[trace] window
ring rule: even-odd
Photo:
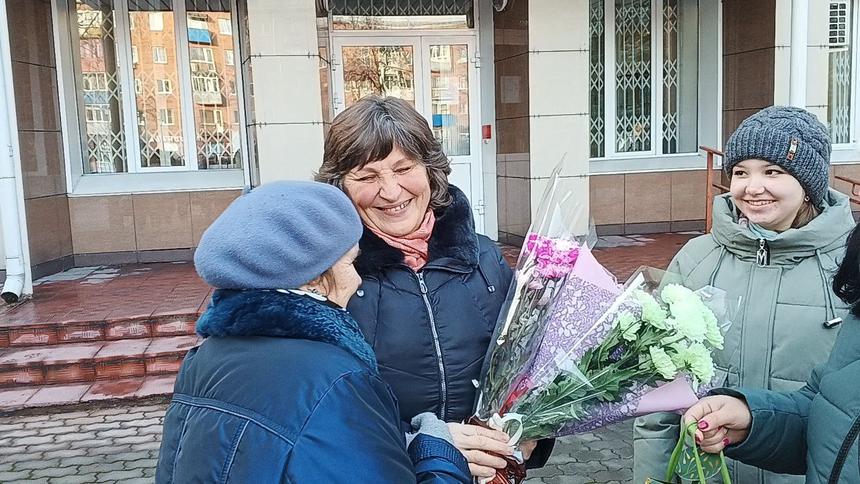
[[[164,18],[162,12],[153,12],[149,14],[149,29],[152,31],[164,31]],[[134,23],[133,19],[130,23]]]
[[[229,66],[233,66],[234,64],[234,55],[233,50],[226,50],[224,51],[225,55],[225,64]]]
[[[190,47],[190,58],[191,62],[213,64],[214,62],[214,58],[212,48],[208,47]]]
[[[201,111],[201,121],[203,125],[214,126],[219,126],[223,124],[222,110],[212,109],[205,109]]]
[[[156,46],[151,49],[153,49],[153,62],[157,64],[167,64],[168,60],[167,59],[167,53],[165,48]]]
[[[590,153],[592,158],[638,155],[660,155],[697,152],[698,136],[698,31],[697,27],[698,5],[697,0],[590,0]],[[614,31],[607,31],[606,25],[614,25]]]
[[[166,126],[173,125],[175,120],[174,113],[173,109],[159,109],[158,116],[159,114],[159,120],[161,124]]]
[[[81,74],[81,83],[84,91],[102,91],[107,90],[107,76],[105,72],[86,72]]]
[[[108,105],[88,105],[85,109],[85,118],[88,123],[97,123],[110,122],[110,109]]]
[[[222,86],[235,84],[238,74],[235,67],[227,62],[235,54],[232,36],[201,46],[201,37],[190,29],[177,29],[184,17],[184,25],[219,26],[232,24],[231,2],[215,1],[153,0],[69,0],[69,10],[72,20],[69,35],[77,87],[84,94],[79,97],[77,110],[82,122],[81,147],[85,173],[132,173],[153,170],[194,170],[214,168],[240,168],[241,150],[245,135],[237,120],[225,120],[223,113],[241,110],[238,96],[229,96],[221,91]],[[184,77],[192,79],[193,91],[187,94],[176,88]],[[133,90],[134,95],[128,100],[125,89]]]
[[[219,33],[223,35],[232,35],[232,26],[230,20],[223,18],[218,19]]]
[[[853,53],[854,36],[852,2],[848,1],[831,1],[829,5],[828,32],[828,55],[829,59],[828,82],[828,99],[827,118],[833,144],[847,144],[853,142],[852,135],[854,128],[852,105],[852,96],[854,80]]]
[[[168,79],[158,79],[157,82],[157,92],[160,94],[171,94],[173,91],[172,82]]]
[[[217,76],[207,75],[197,75],[192,77],[192,88],[195,93],[220,93],[220,81]]]

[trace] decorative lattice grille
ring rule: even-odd
[[[469,14],[472,10],[473,0],[330,0],[330,9],[333,15],[370,16],[423,16],[446,15],[462,15]]]
[[[120,75],[117,63],[117,45],[113,2],[109,0],[78,0],[75,5],[78,34],[81,73],[78,88],[82,94],[84,111],[80,116],[85,119],[84,140],[85,173],[110,173],[127,171],[124,133],[122,123],[122,98],[120,86]]]
[[[616,152],[634,152],[651,150],[652,118],[651,113],[652,81],[651,52],[651,2],[647,0],[615,0],[615,24],[616,112]]]
[[[678,0],[664,0],[663,17],[663,141],[663,154],[678,153],[679,137],[679,96],[680,92],[679,85],[679,11]]]
[[[605,56],[605,16],[603,0],[590,0],[590,66],[589,73],[590,95],[590,157],[595,158],[605,156],[605,66],[604,62]]]

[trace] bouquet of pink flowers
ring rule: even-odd
[[[695,291],[671,282],[671,277],[655,269],[640,268],[623,287],[595,260],[584,235],[572,236],[573,231],[547,230],[539,222],[554,219],[552,212],[539,217],[537,226],[533,226],[521,251],[514,278],[490,347],[479,387],[475,421],[509,433],[513,442],[563,436],[588,431],[639,415],[659,411],[682,411],[697,401],[697,393],[707,389],[716,377],[711,352],[722,347],[729,306],[725,292],[709,287]],[[520,482],[525,476],[523,462],[510,461],[510,465],[493,479],[493,483]],[[551,200],[566,199],[554,182],[545,197]],[[548,203],[543,208],[551,211],[559,209],[558,204]]]

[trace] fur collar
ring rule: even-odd
[[[346,311],[332,307],[306,296],[267,290],[236,290],[218,289],[213,293],[212,300],[206,311],[196,322],[196,332],[204,337],[263,336],[310,340],[332,344],[348,351],[376,372],[377,368],[375,356],[372,349],[364,339],[357,323]]]
[[[436,221],[428,245],[428,265],[441,266],[458,270],[470,270],[478,265],[479,255],[478,239],[475,231],[471,208],[465,194],[453,185],[449,185],[449,191],[454,201],[448,206],[435,210]],[[384,268],[404,263],[404,256],[400,251],[390,246],[365,227],[363,235],[359,243],[361,251],[355,263],[358,273],[363,276],[376,273]]]

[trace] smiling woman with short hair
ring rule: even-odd
[[[474,380],[479,379],[483,360],[513,273],[493,241],[475,232],[472,210],[464,193],[448,183],[450,163],[424,117],[404,101],[396,98],[368,96],[348,108],[334,119],[325,142],[324,160],[316,179],[342,188],[356,208],[364,225],[356,267],[364,282],[348,306],[377,355],[382,376],[391,385],[400,404],[401,419],[407,421],[420,412],[432,412],[448,423],[456,445],[467,456],[473,476],[492,476],[507,463],[497,455],[511,454],[505,433],[462,423],[473,414],[475,394]],[[531,467],[544,464],[553,445],[548,441],[535,449],[534,441],[521,445]]]

